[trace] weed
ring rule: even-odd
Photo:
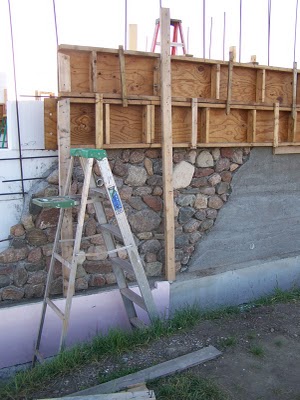
[[[255,332],[251,332],[247,334],[247,338],[251,340],[255,339],[256,337],[256,333]]]
[[[228,400],[229,398],[227,394],[220,390],[220,388],[211,380],[201,378],[191,373],[184,373],[171,377],[158,380],[151,382],[147,385],[150,389],[154,390],[157,400],[193,400],[197,399],[206,400]]]
[[[277,347],[281,348],[283,345],[283,341],[279,339],[274,342],[274,343]]]
[[[254,355],[258,357],[264,357],[265,353],[264,348],[263,350],[262,346],[258,345],[254,345],[250,347],[250,352]]]
[[[219,342],[220,346],[224,348],[225,347],[231,347],[236,345],[237,343],[237,339],[235,337],[231,336],[226,338],[221,338]]]
[[[137,372],[140,369],[136,367],[124,367],[124,368],[113,371],[104,375],[100,375],[98,376],[99,384],[107,382],[118,378],[121,377]]]

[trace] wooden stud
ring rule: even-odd
[[[248,117],[247,134],[247,142],[252,143],[254,143],[256,140],[256,111],[255,109],[253,110],[249,110],[248,113]]]
[[[220,99],[220,76],[221,68],[220,64],[215,64],[217,65],[213,65],[211,69],[211,97],[217,99],[217,100]]]
[[[273,146],[274,148],[278,147],[279,143],[279,102],[275,102],[277,103],[274,103],[274,133]]]
[[[210,115],[210,109],[208,108],[205,108],[201,109],[201,118],[200,131],[201,143],[209,143],[209,133]]]
[[[176,279],[175,264],[175,237],[174,214],[173,183],[173,166],[172,143],[172,127],[171,84],[171,68],[170,45],[170,10],[166,8],[161,8],[160,12],[161,30],[161,106],[162,140],[163,181],[164,201],[164,216],[165,224],[164,228],[165,242],[165,263],[166,279],[172,281]]]
[[[232,83],[233,69],[233,65],[234,57],[233,53],[230,53],[230,59],[228,65],[228,75],[227,90],[227,94],[226,111],[227,116],[230,112],[230,108],[232,89]]]
[[[257,63],[256,56],[257,55],[251,55],[251,57],[250,62],[253,63]]]
[[[91,53],[90,60],[90,91],[94,93],[98,92],[97,87],[97,53],[96,51],[92,51]]]
[[[196,149],[197,147],[197,143],[198,125],[198,109],[197,98],[192,98],[192,105],[191,103],[192,109],[192,121],[191,140],[191,147],[192,149]]]
[[[108,145],[111,143],[110,128],[110,104],[105,104],[105,144],[109,144]]]
[[[153,74],[153,95],[155,96],[159,96],[160,94],[160,59],[157,59],[155,63]]]
[[[288,141],[291,142],[295,142],[296,138],[297,122],[297,111],[295,111],[295,118],[294,120],[293,113],[293,112],[289,115],[288,126]]]
[[[236,46],[230,46],[229,51],[229,60],[233,60],[231,61],[236,62]]]
[[[125,62],[124,49],[122,45],[120,45],[119,48],[119,61],[120,69],[121,83],[121,87],[122,101],[123,107],[127,107],[128,106],[127,93],[126,81],[125,66]]]
[[[129,24],[129,50],[137,50],[137,24]]]
[[[153,105],[146,105],[145,107],[144,105],[143,120],[143,143],[148,143],[148,144],[152,143],[153,139],[154,139],[155,121],[155,106]]]
[[[70,99],[65,99],[58,102],[58,145],[59,153],[58,151],[59,161],[59,192],[61,196],[65,192],[64,188],[65,188],[70,160]],[[70,241],[73,237],[72,209],[66,209],[64,213],[64,218],[61,231],[61,240],[68,240],[61,243],[62,257],[66,260],[70,262],[72,258],[73,249]],[[63,266],[63,292],[65,296],[67,295],[68,285],[68,280],[70,272],[69,269]]]
[[[60,53],[58,53],[58,88],[59,92],[71,92],[71,71],[70,60],[70,56]]]
[[[297,93],[297,62],[294,62],[293,65],[293,83],[292,100],[292,116],[295,121],[296,119],[296,115]]]
[[[256,102],[265,102],[265,96],[266,78],[266,70],[264,69],[259,69],[257,70],[256,85]]]
[[[96,148],[101,149],[103,148],[104,140],[104,135],[103,108],[103,95],[98,93],[96,94],[95,111],[95,142]]]

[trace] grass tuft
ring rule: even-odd
[[[254,345],[250,347],[250,352],[254,355],[258,357],[264,357],[265,353],[265,352],[262,346],[258,345]]]
[[[226,338],[221,338],[219,342],[220,346],[224,348],[227,347],[232,347],[236,345],[237,343],[237,339],[235,337],[231,336]]]

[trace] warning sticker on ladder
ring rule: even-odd
[[[121,200],[118,192],[115,186],[111,186],[113,187],[109,187],[108,190],[110,197],[112,205],[117,215],[123,212],[123,208]]]

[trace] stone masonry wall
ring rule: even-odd
[[[231,190],[230,184],[233,174],[248,158],[251,149],[216,148],[194,150],[174,149],[173,157],[174,169],[174,190],[176,265],[177,273],[185,271],[196,244],[206,235],[213,226],[219,211],[226,202]],[[156,149],[145,150],[116,150],[108,151],[109,160],[133,232],[136,238],[147,276],[164,276],[164,268],[163,199],[161,150]],[[5,301],[43,297],[47,273],[50,262],[59,209],[41,209],[31,203],[29,198],[20,222],[11,228],[11,246],[0,254],[0,300]],[[115,280],[110,261],[105,254],[97,257],[88,257],[78,268],[76,282],[76,292],[113,284]],[[58,173],[55,169],[31,197],[52,196],[58,195]],[[93,205],[88,205],[85,219],[84,236],[92,236],[100,232]],[[82,241],[82,249],[90,253],[105,252],[103,237],[99,235]],[[50,294],[62,294],[61,263],[56,263],[54,271],[54,279]],[[73,173],[72,194],[80,194],[83,183],[83,172],[77,165]],[[104,206],[108,219],[112,221],[114,217],[108,201],[104,201]],[[74,209],[73,215],[75,224],[78,210]],[[127,253],[120,251],[119,256],[124,259]],[[95,175],[99,172],[94,165]]]

